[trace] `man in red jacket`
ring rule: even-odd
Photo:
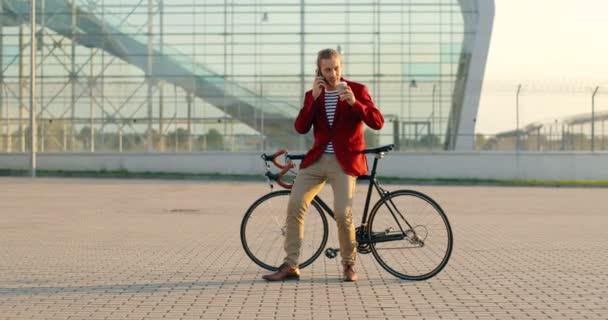
[[[326,182],[330,182],[334,195],[334,211],[338,228],[339,241],[345,281],[357,281],[357,276],[353,267],[355,262],[357,246],[351,208],[356,181],[356,177],[367,173],[367,160],[362,152],[365,148],[363,123],[376,131],[382,128],[384,121],[382,114],[375,106],[365,85],[343,79],[341,75],[342,71],[342,61],[338,51],[331,49],[323,49],[317,55],[317,75],[310,91],[306,92],[303,106],[295,121],[295,130],[304,135],[314,126],[314,144],[303,160],[292,190],[287,211],[285,248],[286,256],[283,263],[277,272],[262,277],[267,280],[276,281],[293,278],[299,279],[299,255],[303,237],[304,215],[312,200]]]

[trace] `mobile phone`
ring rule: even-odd
[[[317,68],[315,72],[316,72],[316,76],[321,76],[326,83],[327,81],[324,77],[319,69]]]

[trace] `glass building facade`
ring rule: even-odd
[[[475,0],[345,0],[341,1],[211,0],[66,0],[37,0],[36,126],[38,151],[79,152],[250,150],[269,150],[288,147],[292,150],[306,150],[311,142],[311,135],[297,135],[293,128],[293,121],[313,80],[317,51],[326,48],[336,48],[343,56],[345,78],[366,84],[387,121],[381,131],[365,131],[368,146],[395,142],[401,150],[457,150],[458,139],[473,134],[474,125],[463,131],[465,113],[476,115],[491,24],[480,24],[480,3],[491,2]],[[29,147],[30,2],[22,0],[0,0],[0,63],[2,72],[0,76],[0,152],[27,152]],[[487,40],[478,41],[480,30],[487,35]],[[475,58],[475,50],[481,50],[481,59]]]

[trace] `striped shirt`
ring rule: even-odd
[[[338,100],[338,94],[337,90],[331,91],[326,90],[324,96],[325,106],[329,127],[331,128],[333,125],[336,108]],[[326,147],[324,151],[326,153],[334,153],[334,149],[331,140]]]

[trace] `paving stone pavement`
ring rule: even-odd
[[[608,319],[608,189],[562,188],[406,186],[392,185],[389,189],[412,188],[429,194],[439,202],[448,214],[454,230],[455,246],[449,265],[435,279],[419,282],[402,281],[385,272],[370,255],[358,255],[359,282],[351,283],[341,282],[339,261],[320,258],[303,272],[301,281],[268,283],[259,278],[266,272],[250,261],[241,248],[239,233],[241,218],[249,204],[269,190],[265,183],[243,182],[31,178],[0,178],[0,319],[386,319]],[[357,206],[363,202],[364,187],[357,189]],[[324,188],[323,197],[331,197],[330,188]],[[334,233],[330,242],[337,243]]]

